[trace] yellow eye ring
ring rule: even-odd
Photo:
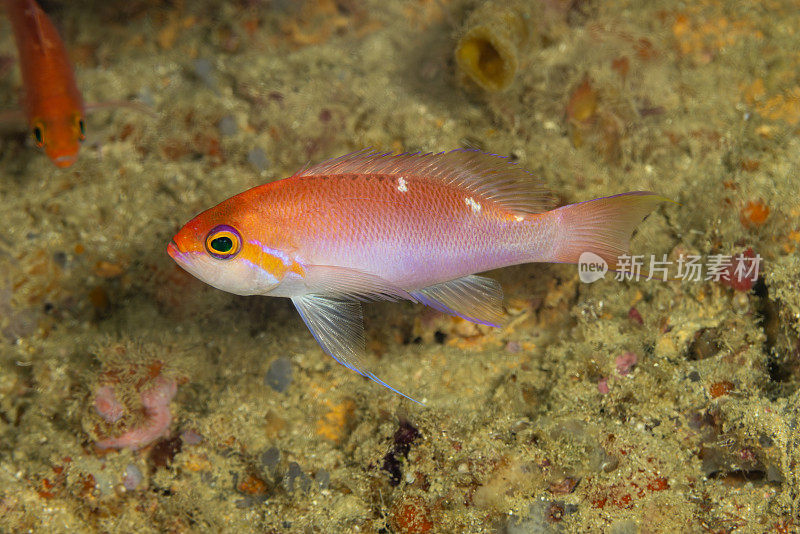
[[[219,225],[210,231],[207,236],[205,242],[205,246],[208,253],[212,256],[218,259],[230,259],[236,256],[241,249],[241,237],[236,229],[227,225]]]

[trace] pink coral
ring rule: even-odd
[[[140,395],[147,419],[145,423],[118,436],[96,442],[96,446],[101,449],[115,448],[117,449],[126,448],[137,450],[146,446],[167,433],[172,419],[169,405],[177,390],[177,381],[159,376],[154,379],[154,385]],[[95,406],[98,411],[105,419],[110,421],[108,412],[101,411],[98,401],[103,393],[103,400],[100,404],[105,407],[112,406],[108,401],[108,394],[113,401],[116,402],[111,386],[103,386],[98,391],[96,398]],[[107,392],[103,391],[105,388],[112,391]]]
[[[636,365],[638,361],[638,357],[635,353],[631,352],[625,352],[617,357],[615,361],[616,369],[620,375],[625,376],[630,373],[632,368]]]
[[[604,395],[609,393],[610,389],[608,385],[608,379],[604,377],[599,379],[597,384],[598,390],[600,394]]]
[[[105,420],[110,423],[115,423],[125,414],[125,408],[116,398],[113,387],[106,385],[98,388],[95,397],[95,408],[98,414]]]

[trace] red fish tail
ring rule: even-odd
[[[553,215],[558,217],[561,225],[558,231],[562,241],[554,252],[553,262],[570,263],[579,263],[581,255],[588,252],[597,255],[607,263],[610,270],[615,270],[620,256],[628,253],[631,235],[634,229],[654,208],[657,204],[668,199],[652,192],[636,191],[592,200],[565,206],[553,211]]]

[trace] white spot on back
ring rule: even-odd
[[[408,191],[408,187],[406,181],[402,176],[398,178],[398,183],[397,187],[398,191],[403,192],[403,193]]]
[[[481,210],[482,206],[471,197],[466,197],[465,200],[466,205],[469,206],[473,213],[474,214],[478,214]]]
[[[515,220],[518,222],[522,222],[524,219],[524,217],[520,215],[515,215]]]

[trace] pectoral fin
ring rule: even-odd
[[[311,294],[291,299],[308,328],[323,350],[344,366],[370,379],[404,397],[420,404],[422,403],[387,384],[368,370],[362,356],[365,351],[365,339],[362,310],[360,302]]]
[[[500,284],[492,279],[475,275],[470,275],[452,280],[411,292],[412,296],[421,303],[445,313],[463,318],[472,322],[498,327],[503,324],[503,311],[502,307],[503,293]]]
[[[409,293],[377,275],[349,268],[323,265],[306,266],[305,282],[311,292],[315,294],[334,295],[345,300],[367,301],[384,300],[397,300],[402,299],[415,300]]]

